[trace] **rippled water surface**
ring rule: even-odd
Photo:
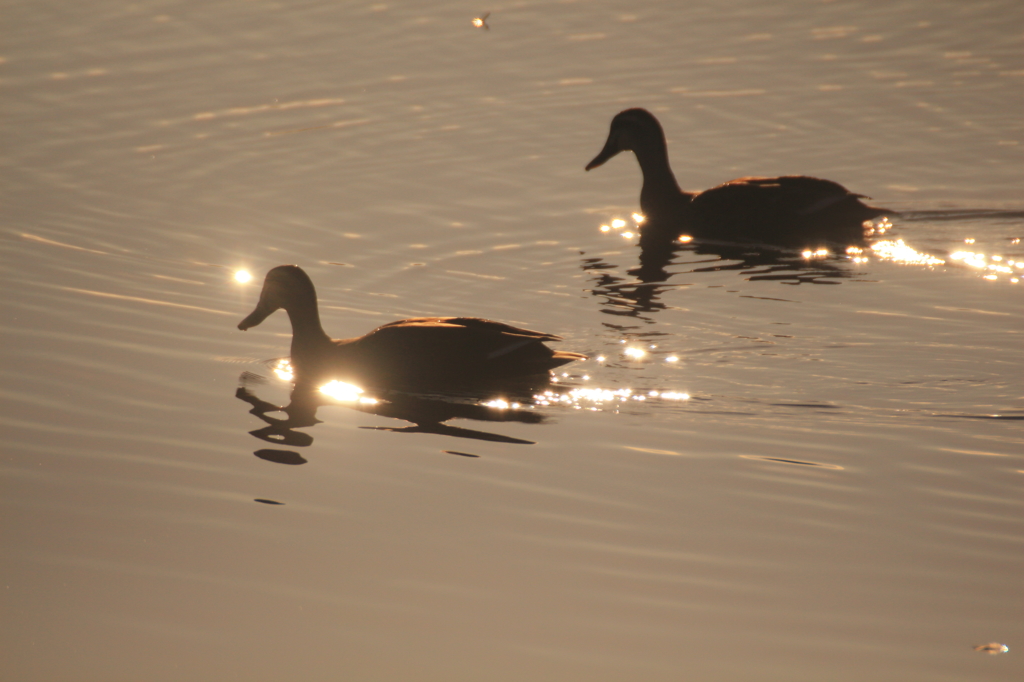
[[[1024,10],[1019,2],[636,2],[397,3],[144,2],[6,3],[0,78],[2,127],[3,406],[0,677],[15,680],[627,680],[1021,680],[1024,639],[1024,410],[1022,297],[1024,268]],[[235,326],[254,306],[264,272],[281,263],[299,263],[316,282],[327,332],[345,338],[410,315],[478,315],[563,335],[560,347],[592,356],[567,370],[549,395],[488,396],[505,402],[414,396],[371,405],[325,400],[315,411],[290,408],[306,425],[281,426],[289,390],[268,362],[287,354],[290,328],[284,313],[243,334]],[[742,175],[805,174],[831,178],[893,210],[892,228],[864,253],[774,254],[688,245],[651,269],[630,235],[642,178],[630,153],[585,174],[616,111],[645,106],[662,120],[679,183],[696,190]],[[973,650],[987,643],[1006,644],[1008,654]],[[470,24],[489,9],[487,30]]]

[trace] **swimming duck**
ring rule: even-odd
[[[740,241],[789,246],[809,246],[816,243],[864,244],[866,233],[864,222],[892,212],[886,209],[869,206],[860,201],[865,196],[852,193],[838,183],[808,176],[756,177],[739,178],[696,194],[680,190],[669,164],[665,135],[659,121],[646,109],[635,108],[621,111],[613,118],[604,148],[586,167],[587,171],[601,165],[621,151],[634,151],[644,176],[639,205],[646,218],[640,232],[659,233],[671,240],[683,233],[700,238],[723,241]]]
[[[299,382],[339,379],[361,386],[405,387],[475,386],[497,382],[510,382],[546,374],[551,369],[587,357],[579,353],[551,350],[542,342],[562,340],[559,336],[523,329],[487,319],[456,317],[426,317],[406,319],[383,325],[359,338],[332,340],[322,329],[314,285],[306,273],[296,265],[281,265],[268,272],[256,308],[237,327],[244,331],[259,324],[281,307],[287,312],[292,325],[291,362]]]

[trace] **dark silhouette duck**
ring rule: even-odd
[[[665,135],[659,121],[649,112],[639,107],[622,111],[613,118],[607,140],[601,152],[586,166],[586,170],[598,167],[620,152],[634,151],[644,176],[639,205],[646,219],[641,228],[642,238],[662,237],[668,242],[683,234],[709,240],[800,247],[824,244],[864,244],[868,228],[864,223],[892,211],[866,205],[860,201],[865,196],[852,193],[838,183],[808,176],[756,177],[740,178],[698,193],[685,192],[680,189],[669,164]]]
[[[364,387],[406,388],[474,387],[547,377],[549,370],[576,360],[587,359],[583,354],[549,349],[543,342],[562,340],[558,336],[519,328],[506,324],[479,318],[445,317],[410,318],[383,325],[359,338],[332,340],[322,329],[314,284],[299,266],[283,265],[268,271],[256,309],[237,326],[244,331],[259,324],[281,307],[287,312],[292,326],[291,363],[299,382],[339,379]]]

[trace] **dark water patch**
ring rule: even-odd
[[[426,433],[510,444],[535,445],[537,442],[493,433],[453,426],[441,423],[421,424],[405,427],[361,426],[360,429],[412,434],[417,433]]]
[[[783,302],[797,302],[790,299],[785,299],[779,298],[758,296],[746,295],[741,295],[740,298],[746,298],[759,300],[763,300]]]
[[[480,455],[456,451],[448,450],[443,450],[444,453],[454,455],[471,458],[479,458]]]
[[[277,425],[273,425],[248,432],[253,436],[271,443],[293,446],[294,447],[309,447],[313,442],[313,437],[306,433]]]
[[[837,465],[802,460],[754,455],[740,455],[741,458],[755,460],[777,463],[793,465],[816,467],[835,470],[843,470],[844,467]]]
[[[292,451],[268,449],[261,449],[252,453],[257,457],[264,460],[280,464],[291,465],[300,465],[309,462],[298,453]]]

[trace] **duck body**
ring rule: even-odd
[[[733,180],[699,193],[681,191],[670,166],[663,129],[655,117],[644,109],[627,109],[613,119],[604,149],[586,166],[587,171],[601,165],[621,151],[634,151],[643,174],[640,204],[646,220],[640,232],[671,239],[685,233],[701,239],[737,242],[751,242],[787,246],[807,246],[817,243],[864,244],[866,236],[865,222],[893,212],[863,204],[863,195],[854,194],[838,183],[808,176],[746,177]]]
[[[544,341],[560,341],[560,337],[485,319],[462,317],[426,317],[405,319],[383,325],[359,338],[334,340],[323,331],[320,321],[315,290],[307,274],[296,265],[283,265],[272,269],[267,275],[257,308],[237,326],[243,330],[256,326],[278,309],[286,309],[292,325],[291,362],[299,382],[339,379],[362,387],[435,388],[450,386],[475,386],[516,381],[546,375],[551,369],[587,357],[578,353],[554,350],[544,345]]]

